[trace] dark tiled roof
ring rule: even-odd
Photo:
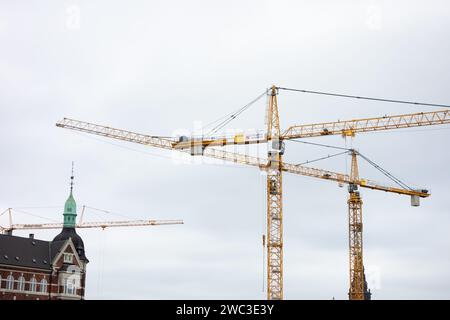
[[[51,241],[50,244],[50,261],[54,261],[53,260],[60,252],[62,247],[66,242],[68,240],[62,240],[58,241]]]
[[[69,239],[70,237],[72,240],[72,242],[77,252],[80,259],[84,261],[88,262],[88,260],[85,255],[84,246],[83,240],[82,239],[76,232],[75,228],[67,227],[63,227],[61,233],[56,236],[53,240],[53,242],[64,241]]]
[[[51,270],[51,263],[53,259],[58,253],[65,241],[57,241],[53,242],[9,235],[0,235],[0,264],[22,267],[27,267]]]

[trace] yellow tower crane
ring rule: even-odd
[[[450,114],[449,110],[440,110],[442,111],[425,112],[373,118],[367,118],[345,121],[331,122],[293,126],[284,132],[285,137],[294,138],[308,138],[332,135],[340,135],[345,138],[349,137],[353,138],[358,133],[405,128],[444,124],[450,123]],[[357,185],[350,183],[348,187],[349,191],[348,203],[349,217],[349,278],[350,282],[349,289],[349,300],[361,300],[370,299],[371,294],[368,290],[364,271],[363,254],[363,243],[362,200]],[[355,150],[351,150],[351,172],[350,176],[351,180],[359,180],[357,156],[363,156]],[[411,206],[419,206],[420,200],[419,196],[411,195]]]
[[[362,208],[362,201],[357,185],[350,183],[348,186],[349,195],[348,199],[349,221],[349,257],[350,275],[349,300],[365,300],[367,291],[364,271],[363,258],[363,237]],[[350,176],[351,180],[358,180],[359,178],[357,159],[357,154],[355,150],[351,150],[351,171]]]
[[[260,168],[267,173],[267,299],[283,299],[283,249],[282,172],[286,172],[358,186],[366,188],[411,196],[415,199],[429,197],[428,190],[414,190],[382,185],[363,178],[352,179],[349,175],[298,165],[286,163],[282,159],[284,152],[284,140],[339,134],[349,137],[357,132],[364,132],[423,126],[445,124],[450,123],[450,114],[448,110],[371,118],[306,125],[291,126],[285,132],[280,131],[277,94],[280,88],[273,86],[267,93],[269,97],[267,111],[267,132],[263,135],[249,136],[241,135],[216,137],[210,136],[170,138],[142,134],[81,121],[65,118],[56,124],[59,127],[153,147],[184,152],[194,156],[203,156]],[[261,144],[266,142],[268,146],[267,158],[263,159],[245,154],[229,152],[221,149],[213,148],[229,145]]]
[[[105,221],[83,222],[82,220],[83,216],[86,206],[83,206],[82,214],[79,221],[75,227],[78,228],[101,228],[103,229],[113,227],[129,227],[146,226],[167,225],[171,225],[184,224],[183,220],[133,220],[111,221]],[[0,226],[0,234],[11,234],[15,230],[26,230],[49,229],[63,229],[63,223],[42,223],[44,224],[34,223],[18,224],[13,222],[12,216],[13,208],[9,208],[1,213],[0,214],[1,217],[4,214],[8,213],[9,223],[7,226]]]

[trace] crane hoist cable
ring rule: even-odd
[[[173,156],[166,155],[162,154],[159,154],[147,151],[140,150],[124,146],[123,145],[110,142],[102,138],[96,138],[92,137],[87,134],[75,131],[74,133],[79,135],[82,137],[96,141],[111,145],[122,149],[131,151],[145,155],[172,160],[173,160]],[[207,165],[224,167],[224,166],[236,168],[244,168],[244,166],[236,164],[232,164],[228,165],[226,164],[204,163]],[[192,159],[188,157],[184,159],[182,160],[187,162],[184,164],[191,164],[190,159]],[[155,137],[157,136],[153,136],[151,137]]]
[[[54,223],[60,222],[56,220],[36,214],[31,213],[26,211],[20,210],[16,208],[10,208],[15,212],[20,213],[31,216],[35,217],[52,222],[56,222]]]
[[[221,118],[221,119],[226,118],[208,132],[208,135],[212,135],[236,118],[246,110],[260,99],[267,94],[267,90],[264,91],[264,92],[248,103],[236,111]],[[214,123],[218,121],[213,122]]]
[[[174,158],[168,155],[167,155],[150,152],[146,150],[145,151],[132,148],[116,143],[111,142],[101,138],[92,137],[87,134],[79,132],[74,132],[74,133],[79,135],[84,138],[100,142],[114,146],[118,148],[135,152],[161,158],[169,159],[173,159]]]
[[[350,153],[354,151],[354,149],[340,147],[324,144],[313,143],[294,139],[289,141],[298,142],[311,145],[336,149],[345,150],[345,151],[330,155],[311,160],[308,160],[302,163],[297,164],[302,165],[327,159],[337,156]],[[412,188],[389,172],[373,161],[359,152],[356,153],[378,170],[395,183],[401,187],[405,189],[414,190]]]
[[[13,208],[17,210],[18,209],[54,209],[58,208],[59,209],[63,208],[63,206],[14,206]]]
[[[277,87],[277,89],[287,91],[306,93],[331,96],[347,98],[367,100],[385,102],[402,104],[419,105],[421,106],[436,107],[450,108],[450,105],[438,104],[419,102],[391,99],[381,98],[361,96],[350,95],[346,94],[334,93],[318,91],[314,91],[301,89],[297,89],[281,87]]]
[[[315,159],[311,160],[308,160],[304,162],[297,164],[298,165],[302,165],[311,163],[327,159],[341,155],[346,154],[347,154],[351,151],[346,151],[348,150],[341,152],[335,154],[329,155]]]
[[[405,183],[391,174],[391,173],[384,169],[380,166],[360,153],[361,152],[357,152],[358,155],[365,160],[374,167],[386,176],[393,181],[398,185],[405,189],[413,190],[414,189],[410,187]]]
[[[227,118],[234,114],[234,113],[238,111],[237,109],[236,111],[232,112],[229,113],[221,117],[220,117],[213,121],[208,123],[205,125],[204,125],[202,129],[204,130],[209,127],[219,122],[220,121],[222,121]]]
[[[342,150],[351,151],[351,149],[347,148],[330,145],[325,144],[315,143],[304,141],[295,139],[291,139],[287,141],[292,141],[294,142],[306,144],[318,146],[323,147],[332,148]]]
[[[141,217],[133,216],[129,216],[122,213],[119,213],[107,210],[101,209],[100,209],[93,207],[85,205],[85,209],[86,208],[96,211],[102,212],[106,214],[109,214],[117,216],[122,218],[129,219],[142,219]]]

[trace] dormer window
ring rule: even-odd
[[[63,256],[63,262],[66,263],[73,263],[73,254],[68,253],[64,253]]]

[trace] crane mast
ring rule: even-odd
[[[365,283],[363,260],[363,239],[362,234],[363,230],[362,215],[362,200],[356,184],[350,183],[348,186],[349,195],[348,200],[349,222],[349,252],[350,278],[349,300],[364,300],[364,281]],[[356,152],[352,149],[351,158],[351,172],[350,176],[352,181],[359,180],[359,177]]]
[[[282,209],[282,156],[283,150],[280,139],[280,131],[278,110],[277,97],[277,89],[273,86],[270,92],[267,114],[267,123],[268,153],[267,182],[267,296],[269,300],[279,300],[283,299],[283,229],[282,220],[283,216]]]

